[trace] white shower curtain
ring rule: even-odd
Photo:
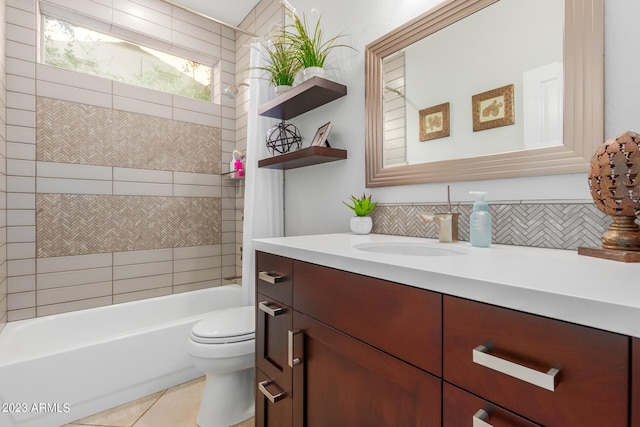
[[[242,282],[244,304],[251,305],[255,304],[255,257],[252,239],[257,238],[280,237],[284,235],[284,218],[283,171],[258,167],[258,160],[271,156],[266,147],[266,135],[269,128],[279,121],[258,115],[258,106],[266,102],[272,98],[273,90],[268,80],[259,78],[263,72],[252,67],[261,67],[266,56],[260,43],[252,43],[250,50],[251,81],[250,79],[247,136],[247,147],[245,165],[245,182],[242,263]]]

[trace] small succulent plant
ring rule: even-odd
[[[367,196],[363,193],[362,197],[358,198],[351,196],[350,198],[354,205],[347,204],[349,203],[343,201],[344,204],[355,212],[356,215],[360,217],[365,216],[375,209],[377,202],[371,202],[371,196]]]

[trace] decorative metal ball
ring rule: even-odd
[[[300,148],[302,140],[299,130],[292,124],[283,121],[269,129],[267,133],[266,144],[272,155],[288,153],[295,146],[294,152]]]
[[[607,231],[602,236],[602,248],[610,249],[640,251],[640,228],[636,222],[636,218],[640,211],[640,134],[628,132],[624,134],[606,141],[597,149],[590,163],[589,184],[592,196],[597,207],[606,214],[612,216],[613,222]]]

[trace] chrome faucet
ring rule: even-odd
[[[418,216],[426,223],[436,220],[438,224],[438,229],[439,241],[442,243],[452,243],[458,241],[458,213],[451,212],[450,193],[450,188],[448,185],[447,190],[447,212],[434,214],[435,213],[422,214]]]

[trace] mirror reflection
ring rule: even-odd
[[[544,147],[563,145],[563,2],[555,0],[501,0],[400,50],[382,58],[382,163],[385,168],[488,155]]]

